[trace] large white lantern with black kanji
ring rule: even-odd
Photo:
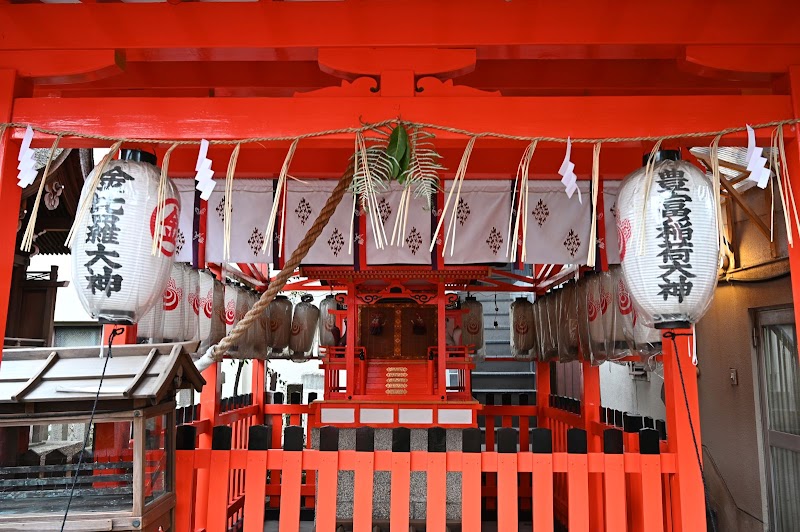
[[[618,198],[618,231],[623,275],[637,309],[638,315],[657,328],[682,328],[698,321],[709,307],[717,281],[719,244],[716,223],[715,199],[712,184],[703,172],[693,165],[679,160],[679,151],[663,151],[658,153],[649,190],[644,167],[626,177],[621,186]]]
[[[136,323],[156,302],[161,300],[175,255],[175,238],[179,221],[180,204],[176,188],[169,181],[163,213],[162,248],[155,256],[151,253],[153,236],[157,226],[156,215],[160,170],[155,165],[155,155],[134,150],[122,150],[122,160],[111,160],[100,177],[93,193],[89,190],[98,168],[87,177],[81,196],[81,202],[91,193],[88,208],[80,220],[71,251],[73,280],[83,306],[93,317],[102,321],[126,324]]]

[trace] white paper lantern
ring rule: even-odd
[[[556,292],[555,296],[559,319],[558,324],[558,356],[560,362],[570,362],[578,359],[579,352],[578,329],[578,319],[577,306],[576,287],[574,283],[568,283]]]
[[[271,337],[271,352],[274,354],[279,354],[289,346],[289,341],[291,333],[292,309],[292,302],[285,296],[279,295],[270,303],[269,308]]]
[[[200,311],[198,317],[199,332],[201,343],[199,351],[203,352],[211,346],[216,344],[224,337],[226,332],[224,318],[224,285],[209,272],[203,270],[199,275],[200,294],[199,303]]]
[[[466,311],[462,316],[461,339],[464,345],[471,345],[475,347],[476,356],[480,357],[484,355],[484,327],[483,306],[474,296],[467,296],[462,306],[462,310]]]
[[[291,335],[289,341],[289,347],[293,355],[303,357],[310,353],[313,347],[314,341],[317,331],[320,314],[319,309],[311,303],[313,296],[308,295],[304,295],[300,303],[295,306],[291,327]]]
[[[88,208],[79,223],[77,233],[71,250],[73,282],[83,306],[94,318],[115,323],[136,323],[161,297],[174,259],[176,235],[180,210],[179,198],[171,181],[167,186],[165,207],[163,213],[162,250],[154,256],[151,252],[153,235],[157,226],[155,219],[160,171],[153,163],[136,160],[115,160],[109,162],[99,180]],[[155,157],[149,154],[123,149],[122,156],[155,163]],[[81,203],[90,193],[90,187],[98,168],[86,179],[81,195]]]
[[[184,272],[184,296],[186,300],[186,308],[184,312],[184,338],[188,341],[195,341],[199,339],[199,323],[200,301],[199,272],[187,265]]]
[[[172,268],[165,288],[163,294],[164,322],[163,335],[165,340],[174,341],[183,341],[185,332],[185,315],[187,310],[188,304],[184,290],[184,282],[185,268],[180,264],[174,264]]]
[[[329,313],[338,309],[338,304],[336,301],[335,296],[331,294],[324,298],[320,305],[319,334],[319,344],[326,347],[337,346],[341,340],[341,332],[336,325],[336,315]]]
[[[689,163],[677,160],[663,160],[655,165],[647,202],[646,212],[642,212],[647,192],[645,169],[641,169],[628,176],[622,183],[618,199],[618,231],[623,273],[640,317],[659,328],[684,327],[699,320],[709,307],[717,281],[719,244],[716,223],[715,199],[712,184],[702,171]],[[660,152],[662,157],[677,157],[677,152]],[[640,249],[642,233],[644,238]]]
[[[585,278],[582,287],[579,291],[580,297],[585,299],[586,305],[586,318],[591,361],[596,364],[606,360],[606,340],[604,315],[612,303],[610,295],[602,290],[602,282],[599,275],[592,275]]]
[[[518,297],[511,304],[510,310],[511,332],[511,346],[512,354],[516,357],[528,357],[534,346],[535,338],[535,327],[533,321],[533,304],[526,298],[522,297]]]
[[[643,319],[639,319],[621,270],[620,266],[610,266],[609,271],[614,278],[617,286],[616,295],[616,303],[618,310],[618,318],[621,324],[623,334],[631,352],[647,358],[653,355],[661,353],[662,342],[660,331],[645,324]]]
[[[607,359],[614,360],[630,355],[631,349],[624,333],[624,322],[618,302],[620,297],[619,273],[617,267],[599,274],[600,282],[600,292],[602,300],[608,302],[602,315],[605,340],[605,354]]]
[[[252,327],[253,331],[253,343],[252,347],[255,358],[263,359],[267,356],[269,347],[268,338],[269,325],[268,320],[269,320],[268,309],[265,309],[260,315]],[[260,299],[261,294],[257,293],[254,296],[254,304]]]

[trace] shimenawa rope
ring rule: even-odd
[[[210,347],[206,352],[195,364],[201,372],[212,364],[221,360],[224,355],[248,329],[263,313],[275,297],[284,287],[286,283],[314,244],[349,188],[353,177],[353,167],[351,166],[345,172],[312,225],[282,269],[271,283],[269,287],[255,304],[247,313],[233,328],[228,335],[215,346]]]

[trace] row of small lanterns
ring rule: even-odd
[[[609,271],[586,276],[576,282],[572,281],[538,298],[532,303],[525,298],[517,298],[511,305],[510,324],[512,353],[517,359],[568,362],[582,357],[595,363],[636,355],[646,358],[661,353],[661,336],[658,330],[646,324],[633,307],[632,301],[619,267],[611,267]]]
[[[200,349],[206,348],[219,342],[244,316],[259,299],[259,293],[231,280],[224,284],[208,271],[199,271],[183,264],[174,264],[160,303],[156,303],[138,322],[137,333],[139,343],[150,343],[188,341],[200,341]],[[280,295],[273,300],[260,318],[256,320],[233,350],[244,356],[255,358],[264,358],[270,355],[284,355],[288,353],[295,357],[305,357],[311,354],[316,336],[320,310],[310,302],[311,296],[304,295],[296,306],[286,296]]]
[[[622,275],[639,319],[658,328],[685,327],[699,320],[708,308],[716,284],[719,255],[716,196],[709,179],[697,167],[679,160],[679,152],[660,151],[651,173],[642,168],[626,178],[620,189],[617,205]],[[169,180],[160,216],[157,208],[160,172],[152,155],[134,150],[122,150],[122,159],[110,161],[100,176],[96,178],[97,169],[87,178],[81,197],[93,196],[80,215],[80,231],[72,244],[73,276],[82,304],[93,317],[109,323],[137,323],[161,300],[168,285],[179,238],[178,222],[181,205],[175,186]],[[279,297],[270,311],[270,320],[284,319],[278,328],[264,333],[273,349],[290,349],[292,327],[288,320],[290,302]],[[525,313],[527,323],[541,322],[543,315],[551,316],[549,299],[562,300],[569,296],[557,294],[543,298],[534,308],[524,310],[522,301],[515,306],[514,314]],[[467,317],[467,325],[461,332],[463,345],[483,345],[482,310],[479,331],[474,328],[476,315]],[[616,352],[604,337],[602,350],[599,335],[588,335],[588,345],[594,358]],[[341,342],[341,330],[337,339],[326,308],[323,312],[323,344]],[[534,349],[528,332],[513,340],[515,348],[519,353],[528,353]],[[178,338],[194,337],[194,325],[184,324],[184,333],[179,335],[177,321],[174,330]],[[306,320],[315,324],[302,330],[316,330],[320,312],[309,311]],[[537,357],[552,357],[553,349],[540,342]],[[305,334],[297,352],[307,352],[314,339]],[[159,230],[162,243],[157,253],[151,253],[153,237]],[[593,286],[603,282],[589,278],[575,288],[580,294],[582,286]],[[209,332],[205,344],[217,339],[223,329]],[[198,314],[197,335],[202,338],[204,330]],[[200,285],[202,277],[196,281],[191,273],[190,286]],[[215,287],[211,306],[219,303]],[[165,322],[163,327],[172,334],[173,325]],[[475,301],[465,301],[465,305],[480,305]],[[564,345],[569,352],[571,340]]]

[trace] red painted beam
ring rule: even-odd
[[[65,130],[113,137],[171,139],[239,139],[255,137],[296,136],[311,132],[359,126],[359,121],[376,122],[401,116],[405,120],[446,125],[475,132],[497,131],[512,135],[593,138],[656,136],[715,130],[793,117],[790,98],[785,96],[644,96],[640,97],[545,97],[518,98],[454,97],[441,98],[397,97],[221,98],[217,99],[197,98],[172,99],[166,98],[61,99],[47,98],[19,99],[14,104],[13,121],[61,131]],[[64,139],[63,147],[91,146],[99,143]],[[464,138],[456,134],[439,132],[438,139]],[[759,140],[768,141],[770,132],[762,129]],[[38,137],[37,145],[48,146],[50,141]],[[710,139],[694,139],[689,145],[697,145]],[[318,142],[337,142],[337,138],[325,138]],[[492,143],[487,138],[477,144]]]
[[[23,78],[37,78],[36,83],[63,83],[89,82],[122,72],[124,65],[124,54],[111,50],[72,50],[68,51],[56,50],[39,51],[31,50],[15,50],[13,51],[0,51],[0,68],[16,69],[19,76]]]
[[[745,91],[767,93],[773,90],[772,76],[760,74],[762,79],[735,80],[703,77],[679,69],[675,58],[665,59],[598,60],[558,60],[538,59],[478,60],[474,72],[454,78],[457,86],[467,86],[486,91],[498,91],[507,96],[598,95],[741,94]],[[130,61],[115,75],[99,79],[68,79],[60,83],[43,65],[47,63],[35,61],[28,65],[28,76],[35,77],[38,88],[34,95],[49,96],[53,94],[74,97],[113,96],[176,96],[179,89],[195,89],[206,92],[193,95],[260,96],[291,96],[296,92],[306,92],[323,87],[340,86],[341,79],[323,72],[317,61],[205,61],[196,59],[183,61]],[[74,62],[84,62],[82,52],[61,52]],[[427,65],[422,63],[412,69],[419,77]],[[37,54],[51,54],[51,52],[27,52],[25,57]],[[17,52],[0,52],[0,64],[4,55]],[[437,64],[441,69],[453,65]]]
[[[455,9],[451,3],[410,0],[400,10],[393,2],[280,2],[234,3],[81,4],[67,5],[15,4],[0,6],[0,27],[4,28],[0,49],[137,48],[281,48],[413,46],[462,47],[507,47],[506,54],[513,54],[516,47],[544,45],[583,46],[726,44],[800,44],[800,2],[774,0],[761,2],[755,10],[750,2],[739,0],[671,0],[668,12],[659,2],[628,2],[614,9],[604,2],[577,0],[567,7],[557,2],[509,2],[502,0],[462,0]],[[388,22],[403,31],[386,31]],[[748,31],[736,30],[745,20]],[[654,31],[654,24],[664,29]]]

